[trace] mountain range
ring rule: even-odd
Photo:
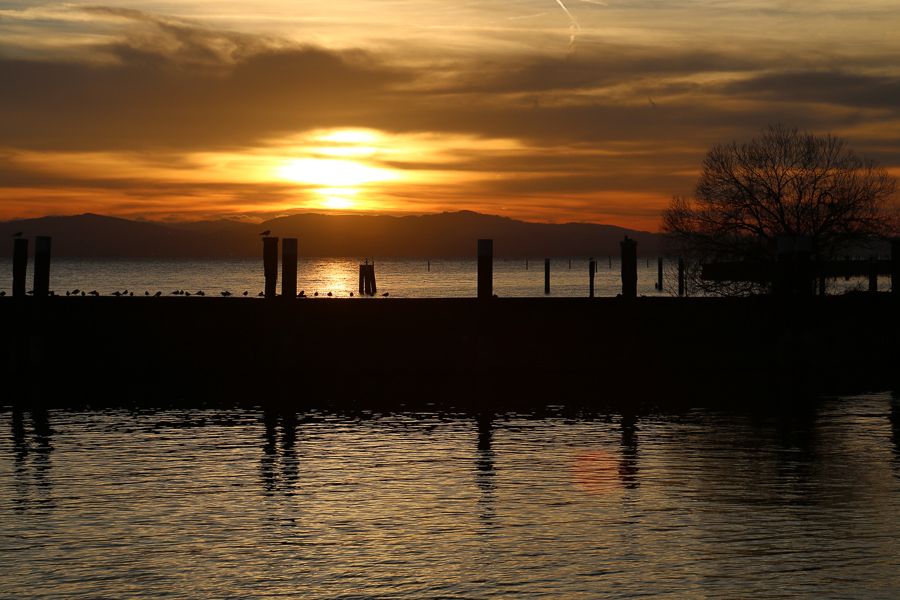
[[[477,238],[493,238],[495,255],[499,257],[590,256],[618,255],[620,242],[626,235],[637,241],[639,255],[654,255],[660,253],[662,238],[661,234],[632,230],[610,225],[579,223],[553,224],[528,222],[468,211],[458,211],[412,216],[342,215],[308,213],[279,217],[259,224],[229,220],[169,223],[141,221],[91,214],[46,217],[0,222],[0,237],[8,238],[18,232],[29,238],[39,235],[52,235],[53,255],[57,257],[150,258],[225,258],[258,257],[261,252],[260,233],[269,230],[273,236],[298,238],[300,256],[421,257],[474,257]],[[0,245],[0,256],[10,256],[12,243]]]

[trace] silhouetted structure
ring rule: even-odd
[[[594,298],[595,294],[595,276],[597,264],[595,259],[593,257],[589,259],[589,298]]]
[[[655,288],[661,291],[663,290],[663,257],[658,257],[657,262],[657,271],[658,269],[657,278],[657,282]]]
[[[622,296],[629,299],[637,297],[637,242],[627,237],[620,243],[621,251]]]
[[[24,297],[26,289],[25,283],[28,259],[28,240],[16,237],[13,241],[13,286],[12,293],[13,297]]]
[[[47,236],[37,236],[35,241],[34,284],[33,288],[35,297],[46,297],[49,293],[51,250],[51,238]]]
[[[544,262],[544,291],[545,295],[550,295],[550,259],[546,258]]]
[[[373,296],[377,294],[377,284],[375,274],[375,263],[369,264],[367,259],[364,264],[359,264],[359,291],[360,295],[364,295]]]
[[[492,298],[493,294],[492,283],[493,285],[493,240],[489,239],[479,239],[477,242],[477,298],[484,300]]]
[[[268,299],[276,298],[278,266],[278,237],[263,237],[263,255],[264,265],[265,285],[264,296]]]
[[[297,238],[283,238],[282,243],[282,298],[294,300],[297,293],[297,271],[298,249]]]
[[[686,292],[685,279],[685,262],[683,258],[679,256],[677,266],[678,271],[677,275],[678,283],[678,296],[681,297],[685,296]]]

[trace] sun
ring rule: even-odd
[[[279,178],[295,182],[319,186],[338,187],[351,187],[386,181],[396,178],[390,170],[364,164],[354,160],[336,159],[302,158],[288,161],[279,168],[278,173]]]

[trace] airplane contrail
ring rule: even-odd
[[[574,46],[576,40],[577,34],[580,29],[580,25],[569,10],[562,0],[556,0],[557,3],[567,16],[570,21],[570,47]]]

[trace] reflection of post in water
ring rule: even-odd
[[[638,477],[638,451],[637,428],[637,417],[634,413],[630,412],[623,412],[621,422],[621,451],[622,455],[619,467],[619,473],[623,486],[628,489],[633,489],[637,488],[639,484]]]
[[[266,495],[273,495],[281,483],[282,491],[287,495],[291,495],[292,489],[298,478],[298,462],[295,451],[297,419],[294,411],[279,411],[265,408],[263,416],[265,429],[263,451],[260,467],[263,484]],[[278,448],[278,425],[281,420],[281,456],[279,461]],[[279,478],[276,467],[280,461],[281,473]]]
[[[493,434],[493,413],[486,412],[477,414],[478,441],[475,465],[475,482],[482,493],[478,503],[482,506],[481,519],[488,522],[494,517],[494,510],[493,506],[495,485],[494,452],[492,448]]]
[[[48,504],[51,500],[51,482],[48,476],[51,467],[50,456],[53,449],[51,444],[52,436],[48,411],[40,405],[30,406],[31,440],[25,425],[24,411],[18,406],[13,407],[11,426],[15,457],[15,469],[19,495],[16,505],[16,509],[26,509],[31,504]]]

